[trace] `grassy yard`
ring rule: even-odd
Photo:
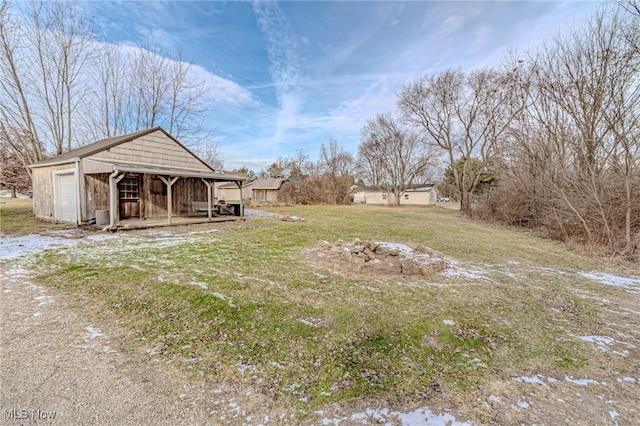
[[[58,224],[37,220],[32,212],[32,199],[6,198],[0,198],[0,234],[8,236],[17,236],[55,229],[69,228],[70,224]]]
[[[187,374],[246,387],[269,396],[276,405],[296,410],[301,418],[331,404],[352,404],[365,398],[400,406],[449,404],[474,421],[511,423],[510,414],[487,408],[485,401],[492,394],[517,401],[523,386],[510,378],[519,376],[584,377],[610,381],[639,370],[638,349],[629,348],[624,358],[584,341],[579,337],[620,331],[638,337],[638,316],[623,321],[603,308],[603,301],[625,307],[638,301],[620,287],[602,285],[577,274],[581,271],[601,271],[640,276],[637,266],[612,264],[527,233],[462,218],[458,212],[439,208],[391,208],[364,206],[279,208],[279,213],[302,216],[305,222],[286,222],[269,219],[251,219],[244,223],[215,225],[219,232],[185,233],[162,239],[149,232],[130,233],[116,240],[43,254],[33,264],[39,282],[76,296],[97,321],[115,321],[127,331],[117,346],[132,353],[181,366]],[[307,253],[322,240],[355,239],[420,243],[444,253],[450,263],[449,272],[422,278],[343,274],[314,266]],[[22,232],[21,224],[5,220],[14,211],[3,206],[3,231]],[[634,399],[638,394],[636,389],[625,397]]]

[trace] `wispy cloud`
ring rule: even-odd
[[[204,82],[205,90],[205,96],[210,99],[218,103],[225,105],[241,106],[253,102],[252,96],[249,91],[233,81],[219,76],[198,65],[191,64],[189,69],[188,78],[196,82]]]
[[[298,114],[302,106],[301,94],[298,85],[300,74],[298,50],[298,39],[295,35],[287,18],[276,3],[258,1],[253,3],[253,9],[267,49],[270,61],[269,72],[274,83],[280,108],[276,118],[275,132],[273,136],[274,141],[279,141],[285,139],[289,130],[296,126]]]
[[[456,32],[461,29],[466,21],[466,19],[462,14],[458,14],[451,15],[443,22],[438,30],[438,33],[444,35],[448,35]]]

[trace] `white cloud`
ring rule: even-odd
[[[194,81],[203,81],[206,89],[205,95],[209,98],[221,104],[237,106],[247,104],[253,102],[253,100],[250,92],[238,84],[232,81],[219,76],[207,70],[201,66],[191,64],[188,76]]]
[[[459,14],[455,14],[448,17],[441,25],[438,30],[438,34],[447,35],[452,34],[456,32],[462,28],[466,20],[464,16]]]
[[[286,138],[289,130],[296,126],[296,117],[300,110],[302,103],[301,93],[298,84],[300,73],[297,39],[286,17],[277,4],[264,2],[253,2],[253,9],[267,49],[270,62],[269,72],[275,86],[280,108],[276,118],[275,132],[273,136],[274,142]]]

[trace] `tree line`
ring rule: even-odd
[[[389,182],[392,188],[397,177],[406,184],[420,175],[434,158],[444,158],[449,173],[459,195],[463,213],[518,226],[543,229],[554,238],[597,245],[618,252],[631,252],[640,242],[640,51],[640,7],[636,0],[605,7],[582,26],[573,28],[565,35],[548,39],[541,48],[521,54],[511,53],[499,67],[466,71],[460,68],[449,68],[406,84],[398,94],[396,113],[375,116],[365,124],[359,151],[359,167],[370,182]],[[491,187],[481,198],[474,195],[479,185],[485,186],[491,181]]]
[[[18,160],[23,175],[28,172],[27,165],[61,153],[90,142],[157,126],[161,126],[185,143],[192,145],[208,141],[211,135],[205,127],[205,113],[209,107],[205,97],[205,83],[189,77],[190,65],[182,60],[180,55],[170,56],[144,41],[136,46],[113,45],[100,40],[91,20],[84,17],[74,2],[11,3],[3,0],[0,4],[0,143],[6,156]]]

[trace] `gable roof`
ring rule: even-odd
[[[216,187],[219,189],[239,189],[238,185],[234,182],[227,182],[229,183],[222,184]],[[247,178],[241,175],[243,174],[230,174],[222,173],[230,177],[237,176],[239,180],[240,179],[245,179]],[[250,184],[244,183],[242,188],[246,188]]]
[[[38,162],[30,165],[29,168],[35,168],[60,164],[68,163],[78,159],[84,158],[109,149],[121,144],[125,143],[160,130],[168,137],[188,152],[213,172],[212,168],[161,127],[156,127],[129,134],[105,139],[86,145],[80,147],[61,154],[49,159]]]
[[[282,184],[287,179],[256,179],[248,185],[251,189],[274,190],[278,190]]]

